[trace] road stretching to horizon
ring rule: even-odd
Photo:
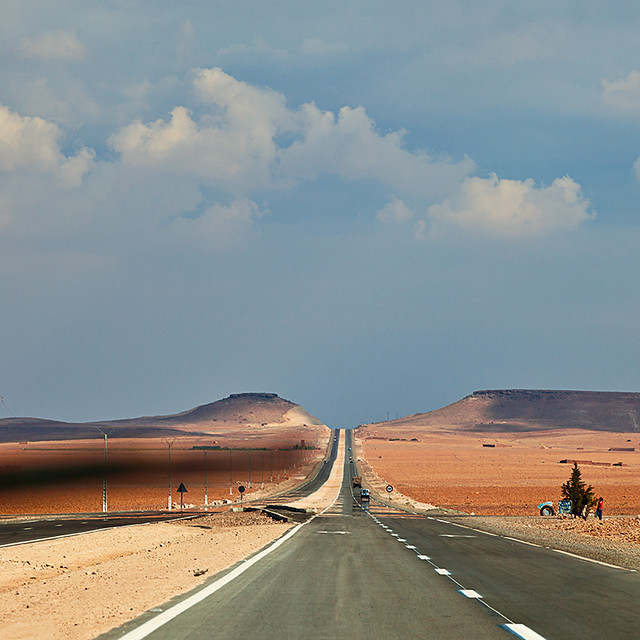
[[[156,640],[258,637],[268,639],[294,638],[363,640],[372,638],[485,639],[519,637],[527,640],[612,637],[622,640],[638,638],[640,626],[640,577],[637,573],[600,564],[447,522],[445,517],[436,518],[406,513],[381,502],[372,502],[369,510],[361,507],[351,488],[353,465],[346,454],[341,491],[331,508],[281,538],[272,552],[259,554],[209,580],[205,585],[99,637],[103,640],[149,638]],[[165,621],[149,634],[143,625],[152,620]],[[346,448],[351,446],[351,432],[345,432]]]

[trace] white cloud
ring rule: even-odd
[[[409,220],[413,217],[413,213],[401,199],[395,198],[390,202],[377,213],[376,218],[381,221],[386,222],[401,222]]]
[[[548,187],[537,188],[531,178],[524,181],[499,179],[495,174],[486,179],[475,177],[465,179],[457,192],[440,204],[429,207],[428,212],[436,231],[452,227],[487,235],[502,237],[514,237],[537,236],[560,230],[571,230],[595,216],[589,209],[589,201],[582,195],[580,186],[569,177],[558,178]]]
[[[55,174],[59,180],[59,185],[63,187],[78,187],[84,176],[92,168],[94,155],[92,150],[84,148],[74,156],[66,156],[60,151],[59,143],[62,133],[57,125],[38,117],[23,117],[0,104],[0,171],[5,172],[24,170],[31,172],[49,172]]]
[[[474,164],[469,158],[455,164],[447,159],[434,159],[423,151],[409,152],[404,147],[404,131],[397,131],[381,134],[376,131],[375,123],[367,114],[363,107],[344,107],[336,114],[322,111],[312,104],[304,104],[297,114],[300,132],[299,139],[281,152],[279,169],[282,176],[289,179],[314,180],[324,175],[334,175],[349,181],[376,181],[406,194],[434,199],[446,196],[456,184],[473,170]]]
[[[247,194],[259,189],[277,189],[329,175],[348,181],[377,181],[400,192],[433,200],[444,197],[474,168],[473,162],[467,159],[457,163],[444,159],[436,159],[421,151],[409,152],[404,147],[404,131],[397,131],[381,134],[363,108],[344,107],[336,114],[319,110],[315,105],[308,103],[295,110],[287,107],[283,94],[242,83],[218,68],[195,70],[193,83],[195,94],[208,111],[198,117],[182,106],[174,107],[168,120],[161,119],[148,124],[138,121],[120,130],[108,139],[112,148],[119,152],[126,164],[149,167],[175,174],[192,176],[207,184],[220,186],[236,194]]]
[[[46,60],[81,60],[85,54],[85,50],[84,46],[75,33],[64,31],[56,31],[42,34],[34,38],[24,38],[21,42],[19,49],[20,53],[26,58],[30,58]]]
[[[640,108],[640,72],[633,70],[625,78],[613,81],[601,80],[605,101],[609,104],[619,109],[636,111]]]

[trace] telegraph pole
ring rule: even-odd
[[[95,426],[96,430],[101,433],[104,437],[104,465],[103,488],[103,505],[102,509],[103,513],[107,513],[108,509],[107,504],[107,445],[109,430],[103,430],[102,428]],[[110,430],[114,431],[115,429]]]
[[[174,442],[175,438],[170,440],[165,438],[165,442],[168,446],[169,452],[169,464],[168,487],[168,510],[172,510],[172,499],[171,492],[172,494],[171,479],[171,449]]]

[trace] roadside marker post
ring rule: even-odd
[[[391,493],[393,492],[393,488],[390,484],[386,486],[386,490],[388,493],[389,497],[388,514],[390,514],[390,509]]]

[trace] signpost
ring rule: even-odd
[[[187,491],[186,487],[185,487],[184,483],[181,482],[179,488],[176,490],[180,493],[181,497],[180,510],[183,511],[183,496]]]
[[[386,490],[388,493],[389,497],[389,501],[392,501],[391,500],[391,493],[393,492],[393,488],[390,484],[386,486]],[[389,502],[388,509],[388,513],[390,513],[390,502]]]
[[[245,487],[241,485],[241,486],[238,487],[238,491],[240,492],[241,500],[241,508],[243,508],[243,494],[245,490]]]

